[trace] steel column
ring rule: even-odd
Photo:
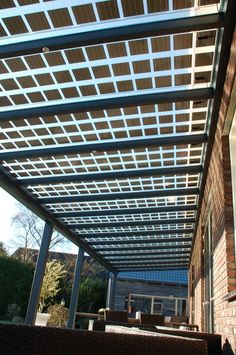
[[[45,271],[46,262],[50,243],[53,229],[53,224],[47,221],[46,220],[43,235],[39,252],[33,280],[27,311],[25,321],[26,325],[34,325],[35,323],[36,316],[42,284]]]
[[[115,306],[115,295],[116,291],[117,279],[117,274],[113,274],[111,289],[110,304],[110,309],[113,310]]]
[[[73,329],[75,320],[77,307],[78,304],[79,290],[81,279],[81,275],[84,257],[84,250],[81,248],[79,248],[74,275],[74,279],[73,284],[71,296],[69,311],[67,327]]]
[[[111,291],[111,281],[112,283],[111,277],[109,277],[108,282],[107,290],[106,303],[106,308],[109,308],[110,307]]]

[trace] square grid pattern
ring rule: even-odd
[[[88,24],[101,23],[108,21],[120,19],[121,20],[134,17],[139,17],[143,18],[146,15],[159,14],[179,10],[190,9],[195,7],[213,4],[218,5],[220,0],[163,0],[159,2],[154,0],[97,0],[83,1],[71,0],[68,4],[62,1],[32,0],[2,0],[0,6],[0,10],[4,10],[8,9],[8,11],[2,11],[1,22],[1,36],[11,36],[41,31],[51,31],[55,29]]]
[[[55,52],[20,58],[20,63],[11,63],[12,59],[3,60],[3,71],[9,72],[2,75],[0,82],[2,106],[14,106],[59,100],[92,98],[96,96],[108,96],[136,92],[151,92],[157,88],[161,91],[172,90],[176,87],[180,90],[185,88],[209,88],[213,66],[213,57],[215,45],[215,31],[204,31],[161,37],[156,37],[120,43],[106,44],[80,48],[68,51]],[[37,69],[30,70],[29,60],[33,62]],[[122,57],[113,57],[114,53],[124,52]],[[24,70],[19,70],[20,64]]]
[[[182,207],[188,205],[196,205],[197,201],[196,195],[189,195],[187,196],[183,196],[167,197],[147,199],[131,199],[123,200],[99,201],[92,201],[76,203],[63,203],[59,205],[57,204],[48,204],[48,208],[54,213],[61,214],[63,217],[63,213],[72,212],[76,213],[77,212],[88,211],[86,212],[96,211],[113,210],[128,209],[132,208],[137,209],[137,213],[139,208],[145,208],[152,207],[156,208],[163,207]]]
[[[1,88],[5,91],[2,95],[2,106],[17,105],[39,102],[82,97],[108,94],[178,86],[195,85],[205,86],[209,84],[211,76],[216,31],[200,31],[197,32],[127,41],[116,43],[98,45],[57,52],[42,53],[37,55],[3,60],[1,64]],[[215,4],[214,10],[218,10],[217,1],[193,1],[165,0],[158,4],[153,0],[113,0],[111,1],[94,1],[90,3],[78,5],[78,1],[70,1],[70,5],[60,6],[63,2],[48,2],[26,6],[25,2],[9,1],[2,1],[2,9],[8,8],[8,11],[1,10],[0,30],[2,36],[12,37],[26,33],[31,34],[54,31],[60,27],[71,31],[79,25],[90,30],[91,24],[110,23],[110,20],[130,20],[133,16],[142,19],[153,13],[161,15],[162,11],[167,18],[168,13],[173,14],[175,10],[190,11],[202,5]]]
[[[4,161],[3,165],[9,169],[20,181],[25,178],[27,184],[27,178],[45,177],[47,185],[50,181],[50,177],[57,176],[62,177],[67,175],[74,176],[78,174],[88,173],[120,172],[124,170],[143,169],[169,167],[196,165],[202,164],[202,146],[196,147],[186,146],[183,148],[177,148],[176,145],[173,149],[169,148],[149,149],[142,149],[123,152],[106,153],[93,153],[80,155],[42,158],[36,158],[21,160],[14,159],[14,161]],[[189,178],[194,180],[194,175],[189,174]],[[181,182],[181,178],[175,178]],[[163,183],[165,178],[163,176]]]
[[[200,101],[181,102],[123,108],[99,111],[94,111],[83,113],[53,116],[41,118],[34,118],[30,120],[20,120],[13,122],[1,122],[0,127],[0,146],[2,150],[8,150],[23,149],[41,147],[52,147],[59,144],[62,146],[68,144],[98,143],[116,140],[133,139],[144,137],[168,137],[172,135],[194,134],[206,132],[207,116],[208,108],[210,103],[208,99]],[[96,145],[93,150],[96,152]],[[90,163],[86,161],[86,166]],[[92,158],[96,158],[95,154]],[[99,165],[103,162],[99,161]]]
[[[207,134],[213,100],[208,98],[187,100],[183,98],[174,102],[133,105],[75,112],[40,115],[33,117],[0,121],[0,158],[3,168],[14,178],[18,188],[24,188],[36,202],[40,204],[73,233],[75,242],[82,240],[105,261],[119,270],[132,267],[140,268],[159,267],[166,260],[166,268],[177,268],[186,267],[190,253],[198,200],[197,192],[201,183],[201,168],[198,172],[190,170],[204,165],[205,141],[190,142],[192,136]],[[0,112],[46,107],[53,105],[91,102],[153,94],[181,92],[211,88],[214,81],[216,56],[219,44],[218,29],[213,28],[188,32],[184,31],[166,35],[127,39],[106,43],[90,44],[53,51],[44,46],[38,53],[4,58],[0,61]],[[217,0],[89,0],[71,0],[65,5],[65,1],[21,0],[2,0],[0,4],[0,45],[55,37],[96,31],[158,21],[180,19],[184,17],[217,13],[221,6]],[[134,147],[118,149],[115,145],[121,142],[133,143]],[[149,139],[162,138],[164,144],[148,144]],[[146,169],[147,175],[137,176],[139,169]],[[167,141],[180,136],[180,142],[175,144]],[[112,148],[102,148],[106,143],[112,143]],[[116,198],[105,198],[114,194],[121,194]],[[65,153],[66,147],[71,147],[71,153]],[[150,169],[157,169],[158,173],[150,173]],[[122,171],[131,176],[121,177]],[[167,168],[169,172],[165,174],[160,171]],[[185,172],[178,172],[177,168],[184,168]],[[50,149],[57,149],[56,153],[50,153]],[[113,174],[111,178],[102,174]],[[23,157],[16,154],[23,151]],[[78,198],[82,198],[81,202],[74,201]],[[138,140],[144,140],[140,146]]]
[[[86,217],[82,217],[78,218],[74,217],[68,218],[62,218],[62,220],[69,224],[82,223],[95,223],[124,222],[147,221],[151,220],[155,221],[171,219],[171,220],[175,219],[184,218],[194,218],[196,212],[192,211],[184,211],[182,212],[154,213],[150,214],[146,213],[130,215],[120,215],[122,216],[117,215],[113,215],[98,217],[100,216]]]
[[[91,236],[89,237],[86,236],[84,239],[91,244],[95,245],[99,245],[101,246],[107,243],[112,244],[128,245],[132,244],[134,245],[147,242],[150,241],[154,242],[155,239],[157,243],[161,241],[166,242],[167,242],[174,238],[180,238],[188,240],[191,238],[191,233],[186,233],[181,236],[181,238],[178,234],[174,233],[171,233],[163,235],[161,232],[153,235],[150,234],[146,236],[138,236],[122,237],[116,238],[109,236],[101,238],[97,235],[96,234],[96,238]]]
[[[187,272],[183,270],[178,270],[180,271],[175,271],[145,272],[123,272],[119,274],[118,278],[121,279],[130,280],[128,279],[135,280],[144,281],[146,280],[156,282],[164,282],[178,284],[182,284],[188,285],[188,274]]]
[[[174,190],[182,187],[185,188],[194,187],[198,186],[199,175],[188,175],[184,176],[164,177],[158,178],[150,177],[152,178],[133,179],[105,180],[101,182],[88,182],[78,183],[58,184],[42,186],[29,186],[30,191],[35,195],[40,198],[46,197],[47,198],[53,197],[89,195],[96,194],[102,194],[124,192],[160,191],[165,189]],[[106,198],[104,195],[104,201]]]
[[[145,225],[145,223],[144,222],[143,226],[129,226],[111,227],[98,227],[93,227],[89,228],[85,226],[84,228],[75,229],[77,232],[85,235],[95,233],[93,234],[115,233],[141,232],[139,233],[146,232],[154,232],[169,231],[173,230],[175,231],[179,229],[182,230],[187,229],[191,229],[194,227],[194,223],[179,223],[155,225],[154,223],[151,225]]]
[[[137,257],[135,252],[131,252],[133,253],[129,253],[129,255],[125,255],[119,254],[121,255],[116,255],[110,254],[109,256],[105,256],[107,260],[111,260],[114,264],[132,261],[136,262]],[[143,255],[138,255],[138,259],[142,260],[140,261],[149,260],[161,260],[167,260],[173,259],[173,256],[169,254],[165,253],[162,253],[164,254],[158,256],[157,254],[152,255],[148,255],[145,251]],[[186,260],[186,258],[188,258],[190,251],[190,250],[186,251],[183,251],[181,254],[181,251],[178,255],[178,260],[181,259]]]

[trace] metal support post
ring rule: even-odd
[[[110,275],[109,277],[108,282],[107,292],[106,303],[106,308],[110,308],[111,291],[111,284],[112,280]]]
[[[110,309],[113,310],[115,306],[115,296],[116,290],[117,278],[117,274],[114,273],[113,275],[112,282],[111,290],[110,303]]]
[[[53,230],[53,226],[51,222],[46,221],[45,224],[43,235],[40,248],[36,266],[30,294],[28,306],[25,321],[26,325],[34,325],[36,317],[41,289],[44,275],[45,271],[45,267],[50,243]]]
[[[83,251],[80,247],[79,249],[76,264],[74,276],[74,279],[72,291],[70,303],[69,313],[67,327],[72,329],[74,326],[78,301],[80,283],[81,281],[81,275],[83,262],[84,256],[84,249]]]

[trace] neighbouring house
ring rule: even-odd
[[[48,259],[49,261],[53,260],[57,260],[58,261],[62,264],[66,266],[67,270],[68,268],[73,270],[76,262],[76,257],[78,257],[74,254],[67,253],[63,252],[49,251],[48,254]],[[11,256],[22,261],[24,261],[24,257],[26,253],[27,257],[27,262],[32,262],[34,265],[37,261],[37,259],[39,251],[38,249],[31,248],[27,248],[19,247]]]
[[[52,251],[50,250],[48,253],[48,261],[55,260],[59,261],[64,266],[69,276],[70,274],[73,279],[73,275],[77,257],[77,255],[69,253]],[[88,255],[84,256],[82,276],[90,276],[94,275],[99,276],[105,276],[108,274],[107,270],[103,267],[95,260]],[[33,262],[31,263],[36,264],[39,251],[38,249],[28,248],[26,249],[20,246],[11,256],[19,260],[24,261],[24,255],[27,254],[27,258],[28,262]]]
[[[123,310],[125,309],[134,314],[139,311],[146,313],[157,314],[161,314],[166,316],[177,315],[186,315],[187,309],[188,287],[188,275],[187,270],[163,270],[161,271],[153,271],[121,272],[118,274],[116,286],[114,305],[116,310]],[[110,278],[109,286],[111,286],[112,279]],[[109,296],[107,302],[109,303]]]

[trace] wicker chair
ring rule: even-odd
[[[127,311],[121,311],[105,310],[104,313],[104,317],[105,321],[123,322],[128,322],[128,315]]]
[[[207,355],[207,345],[206,341],[194,339],[190,341],[189,339],[175,337],[135,335],[131,334],[122,334],[108,333],[78,330],[20,325],[6,324],[0,324],[0,351],[1,355],[72,355],[76,354],[85,355],[101,354],[106,355],[117,354],[154,355],[152,354],[165,355]]]
[[[189,318],[186,316],[171,316],[170,322],[183,323],[184,323],[188,324],[189,322]]]
[[[203,339],[207,341],[208,345],[208,355],[222,355],[221,340],[221,335],[217,334],[204,333],[200,332],[189,331],[174,329],[169,329],[157,328],[156,332],[163,334],[170,335],[174,335],[183,337],[199,339]],[[150,330],[153,331],[153,329]]]
[[[150,314],[146,314],[142,313],[141,312],[140,317],[141,324],[146,324],[155,325],[164,326],[164,322],[165,318],[163,315]]]

